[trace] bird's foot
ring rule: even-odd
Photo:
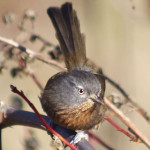
[[[87,135],[84,131],[81,131],[77,132],[77,133],[73,139],[72,139],[70,143],[76,144],[83,138],[87,140],[88,140],[88,133]]]

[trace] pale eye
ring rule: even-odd
[[[81,88],[76,89],[78,90],[78,94],[81,95],[85,94],[84,93],[84,90]]]

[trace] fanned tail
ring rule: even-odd
[[[84,35],[80,33],[80,26],[79,21],[77,17],[75,9],[74,11],[71,3],[65,3],[61,8],[55,7],[50,7],[47,11],[48,14],[55,28],[57,37],[59,41],[60,46],[63,52],[67,69],[70,71],[74,69],[81,68],[82,71],[82,67],[83,69],[86,63],[86,52]]]

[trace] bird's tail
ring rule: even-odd
[[[61,8],[55,7],[50,7],[47,11],[48,14],[54,26],[56,31],[56,35],[59,41],[59,43],[64,55],[66,67],[67,67],[70,72],[71,70],[84,67],[86,63],[86,55],[85,40],[84,36],[80,31],[80,26],[79,21],[77,17],[75,9],[74,11],[71,3],[65,3]]]

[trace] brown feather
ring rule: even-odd
[[[60,87],[60,82],[57,83],[55,79],[59,79],[60,76],[63,77],[62,82],[65,78],[62,75],[66,73],[64,73],[58,74],[51,78],[48,82],[42,95],[41,101],[43,108],[52,120],[57,124],[73,130],[87,130],[92,128],[103,120],[104,115],[106,110],[106,106],[99,103],[94,102],[88,98],[84,99],[86,101],[79,101],[82,100],[79,96],[78,101],[75,99],[70,99],[72,94],[76,97],[73,92],[69,89],[68,91],[63,89],[67,84],[71,87],[70,82],[64,82],[64,87]],[[79,22],[76,13],[72,8],[72,3],[65,3],[61,8],[55,7],[49,8],[47,12],[55,28],[57,37],[64,55],[66,66],[69,72],[66,74],[71,76],[71,73],[75,72],[74,68],[79,70],[77,70],[82,80],[86,75],[82,76],[82,71],[88,73],[86,77],[86,82],[89,83],[90,79],[94,80],[95,77],[90,78],[90,76],[94,70],[95,70],[93,66],[89,64],[86,58],[85,41],[82,33],[81,35]],[[101,92],[100,96],[103,100],[105,89],[105,80],[103,76],[99,75],[93,73],[97,77],[99,81],[94,82],[94,84],[100,82],[101,88]],[[67,92],[63,94],[68,94],[64,96],[56,95],[60,92]],[[93,68],[93,70],[88,70],[88,66],[89,67]],[[73,76],[75,80],[78,76]],[[99,85],[98,83],[97,87],[100,91]],[[54,82],[58,84],[56,86]],[[69,79],[68,77],[65,81]],[[56,90],[56,92],[52,92]],[[68,95],[69,90],[70,92]],[[58,89],[59,86],[59,91]]]
[[[86,57],[85,42],[83,34],[80,33],[80,26],[79,21],[76,14],[76,11],[72,9],[72,4],[68,3],[66,3],[60,8],[57,7],[49,8],[47,12],[54,26],[56,31],[56,35],[59,41],[60,45],[65,57],[65,60],[66,66],[68,69],[70,71],[77,68],[85,66],[86,61]]]
[[[100,105],[95,104],[91,103],[93,102],[87,101],[82,104],[78,106],[70,107],[68,107],[64,105],[60,105],[57,109],[53,114],[51,113],[47,113],[51,116],[48,116],[57,124],[69,128],[67,129],[78,130],[88,130],[95,127],[95,125],[99,124],[103,119],[103,118],[106,108],[105,106],[101,107],[100,106]]]

